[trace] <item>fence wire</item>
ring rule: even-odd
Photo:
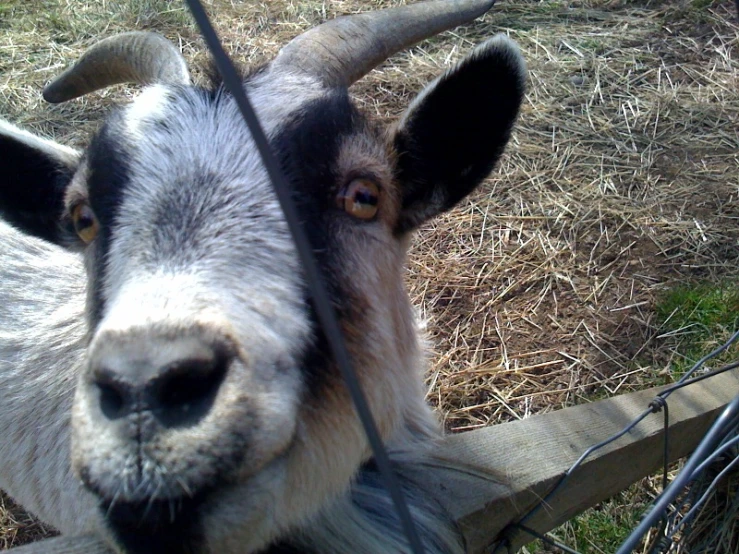
[[[664,415],[663,492],[654,501],[650,510],[618,550],[616,554],[627,554],[634,551],[648,534],[653,537],[646,548],[647,554],[714,554],[720,552],[732,553],[739,552],[739,394],[733,399],[706,434],[692,455],[671,483],[667,483],[669,440],[668,396],[676,390],[713,376],[739,367],[739,361],[709,372],[696,376],[706,362],[727,350],[739,337],[739,329],[721,346],[701,359],[675,384],[662,391],[639,416],[621,431],[608,439],[586,450],[546,496],[509,529],[523,531],[562,553],[579,554],[577,551],[547,535],[539,534],[525,524],[555,496],[576,469],[593,453],[625,435],[651,414],[662,411]],[[721,503],[716,498],[717,487],[732,480],[723,492],[725,497]],[[490,552],[497,551],[506,542],[505,538],[493,545]],[[702,517],[713,507],[716,517]],[[739,0],[735,0],[737,15],[739,20]]]
[[[694,452],[671,483],[667,483],[669,433],[668,398],[674,391],[739,367],[739,360],[717,369],[700,373],[705,363],[729,349],[739,338],[739,329],[725,343],[699,360],[679,381],[660,392],[631,423],[619,432],[586,450],[536,506],[508,528],[508,532],[521,531],[541,540],[551,548],[570,554],[580,554],[576,550],[556,540],[550,535],[541,534],[527,526],[527,522],[553,499],[576,470],[595,452],[623,437],[651,414],[664,413],[663,491],[654,501],[651,508],[615,554],[627,554],[633,552],[647,535],[653,537],[645,551],[649,554],[713,554],[719,552],[739,552],[739,528],[739,485],[733,492],[729,490],[726,506],[716,510],[721,516],[712,520],[713,532],[708,532],[687,550],[686,537],[697,535],[701,513],[707,510],[707,504],[721,483],[725,483],[731,477],[736,478],[739,467],[739,393],[716,420]],[[504,532],[504,538],[492,545],[488,552],[499,552],[507,543]],[[730,544],[726,550],[719,550],[725,544]]]

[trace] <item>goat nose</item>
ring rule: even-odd
[[[173,338],[142,337],[136,338],[123,335],[99,341],[91,357],[91,373],[93,388],[97,389],[101,411],[108,420],[115,420],[136,412],[150,411],[164,426],[173,427],[197,422],[209,411],[221,383],[233,358],[225,342],[211,341],[196,337],[188,336]]]

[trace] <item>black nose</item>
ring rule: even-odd
[[[118,334],[99,338],[90,359],[92,384],[99,394],[100,409],[106,418],[115,420],[136,412],[150,411],[164,426],[171,427],[196,423],[208,412],[233,358],[232,351],[227,342],[194,336],[162,337],[137,333],[133,334]]]

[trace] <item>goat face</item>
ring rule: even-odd
[[[368,453],[363,434],[313,316],[285,222],[255,149],[229,95],[187,89],[142,95],[148,107],[159,104],[155,116],[137,114],[139,102],[105,124],[83,160],[84,187],[68,205],[71,213],[78,202],[88,202],[101,230],[89,246],[91,337],[88,369],[79,386],[74,411],[74,465],[88,486],[103,498],[114,502],[113,517],[160,496],[165,512],[171,499],[206,496],[221,504],[217,490],[241,483],[237,496],[250,515],[271,518],[275,513],[304,516],[312,502],[340,492]],[[340,313],[348,343],[385,437],[390,438],[401,423],[424,413],[410,309],[401,289],[403,250],[390,227],[399,203],[385,146],[356,114],[343,93],[326,93],[298,104],[284,120],[271,117],[270,105],[281,111],[293,100],[257,77],[247,85],[290,179]],[[368,186],[380,187],[376,217],[367,222],[338,207],[349,187],[360,188],[350,200],[359,207]],[[281,501],[266,511],[274,495]],[[133,126],[140,130],[131,142]]]
[[[99,500],[114,543],[133,551],[218,551],[233,543],[241,552],[255,552],[306,521],[344,492],[371,452],[317,322],[292,241],[259,154],[231,96],[219,84],[199,89],[183,79],[152,85],[130,104],[111,114],[82,155],[4,124],[0,128],[0,169],[11,178],[0,186],[0,214],[23,231],[82,252],[88,273],[87,304],[89,343],[72,410],[72,463],[76,473]],[[354,364],[383,438],[392,447],[424,436],[432,426],[419,377],[419,353],[411,307],[401,278],[408,236],[421,223],[456,204],[488,174],[505,147],[523,95],[523,64],[513,43],[496,36],[425,89],[393,130],[382,131],[357,112],[342,81],[314,74],[290,60],[290,51],[244,78],[244,84],[292,188],[298,208],[333,299]]]

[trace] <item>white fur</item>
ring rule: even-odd
[[[0,321],[9,323],[0,327],[0,423],[5,437],[0,443],[0,488],[11,493],[18,502],[42,519],[65,533],[78,534],[100,528],[102,522],[96,507],[96,501],[72,473],[69,462],[71,404],[86,342],[86,327],[84,320],[86,277],[80,256],[23,234],[0,220]]]
[[[230,415],[218,406],[234,406],[241,387],[257,387],[265,456],[293,441],[289,456],[250,462],[241,483],[219,492],[202,507],[203,527],[208,530],[207,542],[213,550],[253,552],[302,526],[326,526],[326,535],[295,535],[293,542],[324,550],[333,534],[329,527],[344,518],[349,533],[331,548],[365,535],[367,553],[378,547],[380,536],[389,544],[404,540],[401,533],[379,532],[363,513],[374,502],[387,504],[386,493],[375,483],[359,487],[360,501],[349,501],[347,488],[360,464],[370,456],[366,438],[347,397],[332,401],[342,412],[296,416],[299,409],[295,365],[310,331],[302,303],[302,283],[294,249],[280,209],[250,135],[232,99],[223,99],[217,116],[200,94],[156,85],[145,90],[111,124],[127,154],[129,185],[121,201],[108,252],[102,294],[105,304],[101,320],[89,331],[85,323],[85,276],[81,257],[23,235],[3,224],[0,243],[7,246],[0,255],[0,301],[11,310],[0,318],[33,333],[33,341],[20,343],[18,330],[0,338],[0,402],[19,408],[3,412],[8,427],[26,422],[0,455],[3,471],[0,486],[41,518],[67,534],[103,529],[93,496],[80,485],[69,466],[69,417],[76,379],[85,378],[87,355],[115,335],[150,328],[181,328],[197,324],[217,329],[235,338],[251,366],[225,379],[215,408],[192,433],[182,431],[173,436],[172,448],[217,435]],[[433,434],[433,419],[423,399],[418,348],[411,335],[403,343],[403,353],[393,354],[374,369],[368,395],[390,449]],[[119,448],[117,435],[98,429],[88,415],[90,399],[78,391],[74,409],[77,459],[92,465],[94,477],[101,486],[118,487],[121,495],[133,501],[150,489],[170,491],[178,485],[152,477],[147,488],[129,487],[131,456]],[[390,251],[381,241],[390,241],[374,228],[376,259],[384,269],[373,278],[371,266],[362,271],[379,293],[390,295],[366,316],[374,328],[379,346],[400,344],[396,329],[384,329],[383,321],[413,318],[402,288],[403,243]],[[321,86],[306,76],[263,72],[250,82],[249,93],[268,136],[292,113],[324,92]],[[172,257],[157,251],[155,236],[162,226],[155,208],[174,196],[173,182],[189,187],[202,173],[213,177],[209,195],[194,187],[187,194],[187,209],[203,212],[205,224],[194,248],[180,249]],[[12,283],[38,279],[50,294],[39,299],[37,287],[28,290],[29,299],[19,295]],[[73,182],[75,200],[85,197],[85,180],[92,172],[87,159]],[[42,467],[29,467],[25,459],[51,444],[53,449],[38,455]],[[288,369],[275,374],[271,368],[277,352]],[[63,351],[49,350],[44,342],[57,335]],[[34,428],[50,421],[58,422],[47,436]],[[332,431],[314,445],[314,426]],[[365,264],[368,251],[365,247],[351,264]],[[23,390],[22,400],[8,400],[13,390]],[[49,314],[34,304],[26,311],[21,310],[32,302],[42,301]],[[389,270],[394,275],[392,287],[382,281]],[[48,258],[50,267],[40,272],[39,260]],[[5,370],[13,356],[19,358],[12,371]],[[445,526],[438,523],[432,533],[443,533]],[[54,149],[55,144],[39,141],[41,147]],[[167,144],[169,155],[162,155],[160,144]],[[207,214],[216,209],[218,216],[209,221]],[[104,263],[90,257],[88,264]]]

